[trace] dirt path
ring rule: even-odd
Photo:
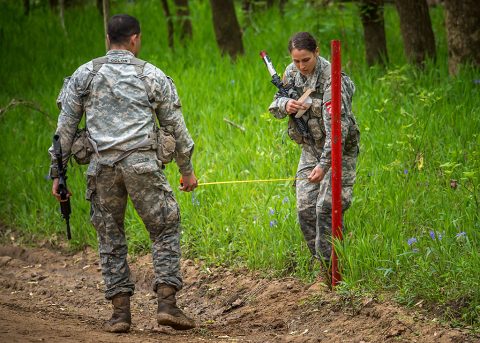
[[[234,272],[220,268],[212,269],[205,268],[191,261],[183,261],[182,266],[185,285],[178,298],[179,305],[195,318],[200,327],[188,332],[177,332],[169,328],[158,327],[155,322],[156,301],[150,285],[153,273],[149,255],[130,262],[137,289],[132,301],[133,328],[129,334],[110,334],[102,331],[102,323],[111,313],[110,304],[103,298],[103,286],[95,252],[86,250],[73,256],[43,248],[23,248],[15,246],[0,246],[0,342],[7,342],[185,342],[416,342],[478,342],[479,337],[474,337],[463,331],[442,326],[421,314],[390,304],[368,299],[351,304],[323,288],[320,284],[306,285],[293,278],[275,279],[265,279],[251,273]]]

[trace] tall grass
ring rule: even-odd
[[[387,70],[365,67],[362,27],[356,7],[349,5],[315,9],[298,1],[289,1],[284,18],[274,9],[254,14],[244,32],[245,55],[234,64],[226,57],[221,56],[215,43],[208,1],[191,1],[194,39],[183,45],[177,40],[174,52],[167,48],[166,24],[158,1],[124,2],[113,2],[112,13],[128,12],[138,17],[142,25],[143,47],[140,57],[157,65],[175,80],[182,101],[185,119],[196,144],[194,163],[199,182],[292,177],[295,172],[300,150],[285,134],[286,122],[273,119],[266,110],[275,92],[258,52],[266,49],[280,72],[289,62],[286,44],[289,36],[296,31],[309,30],[319,38],[321,54],[328,58],[330,39],[341,38],[344,68],[356,83],[357,91],[353,104],[362,132],[355,199],[345,218],[347,230],[343,242],[338,244],[345,291],[375,292],[381,290],[392,292],[398,301],[412,305],[421,299],[442,309],[447,316],[460,323],[478,325],[480,308],[479,262],[480,142],[480,75],[477,69],[465,68],[457,78],[448,77],[443,13],[440,7],[431,10],[439,58],[421,71],[406,65],[395,9],[387,6],[385,16],[390,65]],[[29,18],[22,15],[21,3],[1,2],[0,40],[0,107],[5,106],[14,97],[37,102],[49,116],[48,120],[39,112],[19,106],[0,116],[2,177],[0,207],[0,220],[18,228],[28,240],[47,239],[56,242],[64,237],[64,226],[57,209],[58,205],[50,194],[51,182],[46,179],[49,162],[47,152],[55,127],[48,122],[56,120],[55,99],[64,77],[70,74],[81,64],[104,53],[102,20],[93,6],[69,9],[65,15],[67,36],[63,33],[58,18],[46,9],[35,8]],[[184,255],[204,260],[208,263],[250,267],[279,275],[291,274],[310,279],[314,277],[308,250],[303,241],[296,218],[294,189],[290,182],[199,187],[193,195],[175,191],[182,213]],[[83,198],[85,186],[85,167],[74,165],[69,168],[69,184],[74,194],[72,219],[73,247],[96,244],[96,234],[88,221],[89,205]],[[129,206],[126,220],[131,252],[144,252],[149,250],[148,235],[133,207]],[[165,172],[172,185],[178,185],[178,169],[172,164]],[[245,132],[224,122],[225,117],[245,127]]]

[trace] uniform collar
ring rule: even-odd
[[[131,51],[127,50],[109,50],[106,55],[110,57],[114,57],[112,56],[119,57],[134,57],[134,55]]]

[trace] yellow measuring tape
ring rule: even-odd
[[[277,179],[267,179],[247,180],[243,180],[225,181],[207,182],[203,183],[199,183],[198,186],[214,185],[227,184],[248,183],[259,183],[274,182],[287,181],[304,180],[308,178],[279,178]]]

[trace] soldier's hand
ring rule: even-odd
[[[52,189],[52,194],[59,202],[66,201],[70,196],[71,198],[72,194],[69,190],[67,194],[67,199],[63,200],[61,200],[61,197],[59,193],[58,192],[59,179],[58,178],[54,178],[53,180]]]
[[[312,171],[308,177],[308,180],[313,183],[318,183],[322,181],[325,175],[325,173],[324,169],[319,166],[316,166]]]
[[[301,102],[298,101],[293,99],[291,99],[287,102],[286,107],[286,111],[288,114],[292,114],[296,113],[300,110],[306,110],[309,108]]]
[[[198,185],[198,181],[193,171],[191,174],[187,175],[182,175],[181,182],[181,186],[178,188],[182,191],[186,192],[190,192],[194,190]]]

